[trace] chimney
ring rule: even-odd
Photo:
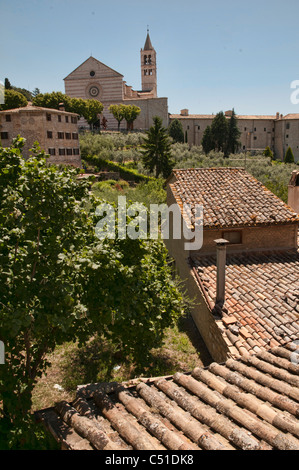
[[[276,120],[278,120],[280,116],[280,114],[278,111],[276,114]]]
[[[65,111],[65,108],[64,103],[59,103],[59,110],[61,111]]]
[[[290,181],[288,187],[288,204],[293,210],[299,214],[299,170],[294,170],[292,173]]]
[[[189,114],[189,110],[187,109],[182,109],[180,114],[182,115],[180,116],[188,116]]]
[[[223,306],[225,301],[225,278],[226,256],[226,245],[230,242],[224,239],[218,239],[213,241],[216,243],[217,249],[217,282],[216,301],[216,305]]]

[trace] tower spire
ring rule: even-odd
[[[156,55],[156,51],[152,45],[149,33],[149,27],[147,24],[147,34],[145,44],[143,49],[141,49],[141,67],[142,91],[147,92],[151,92],[153,95],[153,97],[157,97],[157,76]]]

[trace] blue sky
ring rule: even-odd
[[[64,91],[63,78],[91,55],[124,75],[124,80],[135,89],[141,88],[140,50],[144,45],[148,24],[152,43],[157,52],[158,72],[158,95],[168,97],[169,113],[179,113],[182,108],[188,108],[190,113],[197,114],[215,113],[233,108],[239,114],[252,114],[299,113],[299,104],[291,104],[291,82],[299,79],[299,0],[253,0],[249,1],[221,0],[113,0],[0,0],[0,80],[8,77],[13,85],[33,89],[37,86],[42,92],[53,91]]]

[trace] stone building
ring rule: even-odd
[[[278,346],[284,342],[297,340],[299,336],[299,323],[295,308],[299,309],[299,268],[298,237],[299,215],[268,190],[253,177],[242,169],[234,168],[201,168],[199,169],[174,170],[168,181],[167,204],[171,206],[177,204],[183,214],[182,210],[184,203],[191,208],[189,223],[194,226],[193,209],[197,203],[203,206],[203,244],[200,250],[185,250],[185,240],[183,236],[176,238],[171,234],[165,243],[175,263],[175,268],[185,284],[191,299],[193,299],[192,316],[214,361],[222,362],[229,357],[257,352],[264,348]]]
[[[118,130],[117,122],[108,109],[111,104],[118,104],[135,105],[141,108],[141,112],[134,123],[135,129],[146,130],[152,125],[152,118],[157,115],[161,117],[165,126],[168,126],[168,99],[157,97],[157,69],[156,52],[152,45],[148,32],[144,47],[140,52],[141,62],[141,81],[142,89],[138,91],[131,89],[133,88],[125,83],[123,75],[91,56],[64,79],[65,85],[65,92],[68,96],[86,99],[98,99],[104,106],[103,115],[107,120],[107,126],[108,130]],[[87,127],[86,120],[81,119],[78,126]],[[126,124],[123,120],[121,124],[121,129],[126,129]]]
[[[23,156],[28,157],[33,144],[37,141],[42,149],[50,156],[48,160],[50,163],[70,165],[78,167],[81,167],[81,162],[78,132],[78,115],[74,113],[65,112],[63,106],[59,110],[33,106],[29,103],[26,107],[0,111],[0,130],[1,144],[4,146],[9,146],[14,138],[19,135],[25,138],[26,142],[23,151]]]
[[[291,147],[294,154],[295,161],[299,161],[299,114],[289,114],[284,116],[276,112],[276,115],[237,115],[238,122],[238,126],[241,132],[240,143],[240,152],[263,152],[268,145],[277,159],[283,160],[285,154],[288,147]],[[206,128],[211,125],[215,115],[201,115],[203,114],[190,115],[187,109],[183,109],[180,114],[170,114],[169,118],[170,122],[176,118],[182,123],[184,134],[187,133],[189,145],[200,145]],[[229,120],[231,115],[231,111],[226,111],[225,114]]]

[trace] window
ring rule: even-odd
[[[72,139],[74,140],[78,140],[78,133],[72,133]]]
[[[72,155],[72,149],[71,148],[67,148],[66,151],[66,155]]]
[[[6,122],[11,122],[11,116],[12,115],[8,114],[4,117],[6,117]]]
[[[53,132],[51,131],[47,131],[47,138],[52,139],[53,137]]]
[[[243,150],[247,149],[246,148],[245,144],[244,146],[243,144]]]
[[[93,71],[90,71],[90,76],[93,77],[95,76],[95,71],[91,70]]]
[[[74,148],[73,151],[73,155],[79,155],[79,148]]]
[[[69,121],[68,116],[65,116],[65,122],[68,123]]]
[[[287,123],[286,125],[286,129],[290,129],[290,123]]]
[[[65,149],[63,148],[59,148],[59,155],[61,156],[65,155]]]
[[[244,131],[248,130],[247,129],[247,127],[244,127]]]
[[[198,130],[200,130],[200,126],[198,124]]]
[[[238,230],[240,231],[224,231],[222,234],[222,238],[229,241],[230,244],[241,244],[242,242],[242,231]]]
[[[8,132],[1,132],[1,139],[5,140],[8,139]]]
[[[52,155],[56,155],[56,153],[55,148],[49,148],[48,151],[49,154]]]
[[[257,138],[258,137],[254,136],[254,140],[257,140]]]
[[[64,139],[64,132],[58,132],[58,139]]]
[[[266,128],[264,128],[264,132],[266,132]]]
[[[71,139],[71,133],[65,133],[65,138],[69,140]]]
[[[73,116],[71,116],[71,121],[73,124],[77,124],[77,117]]]
[[[46,116],[47,121],[51,121],[51,114],[47,113]]]
[[[144,58],[144,65],[148,64],[147,63],[147,55],[145,55]]]
[[[256,126],[254,129],[255,133],[256,131]]]
[[[148,75],[148,72],[145,68],[144,73],[145,76]]]
[[[287,138],[290,136],[287,134],[286,137]]]
[[[149,70],[149,75],[152,76],[153,75],[153,71],[151,70]]]
[[[61,115],[58,115],[58,122],[61,122]]]

